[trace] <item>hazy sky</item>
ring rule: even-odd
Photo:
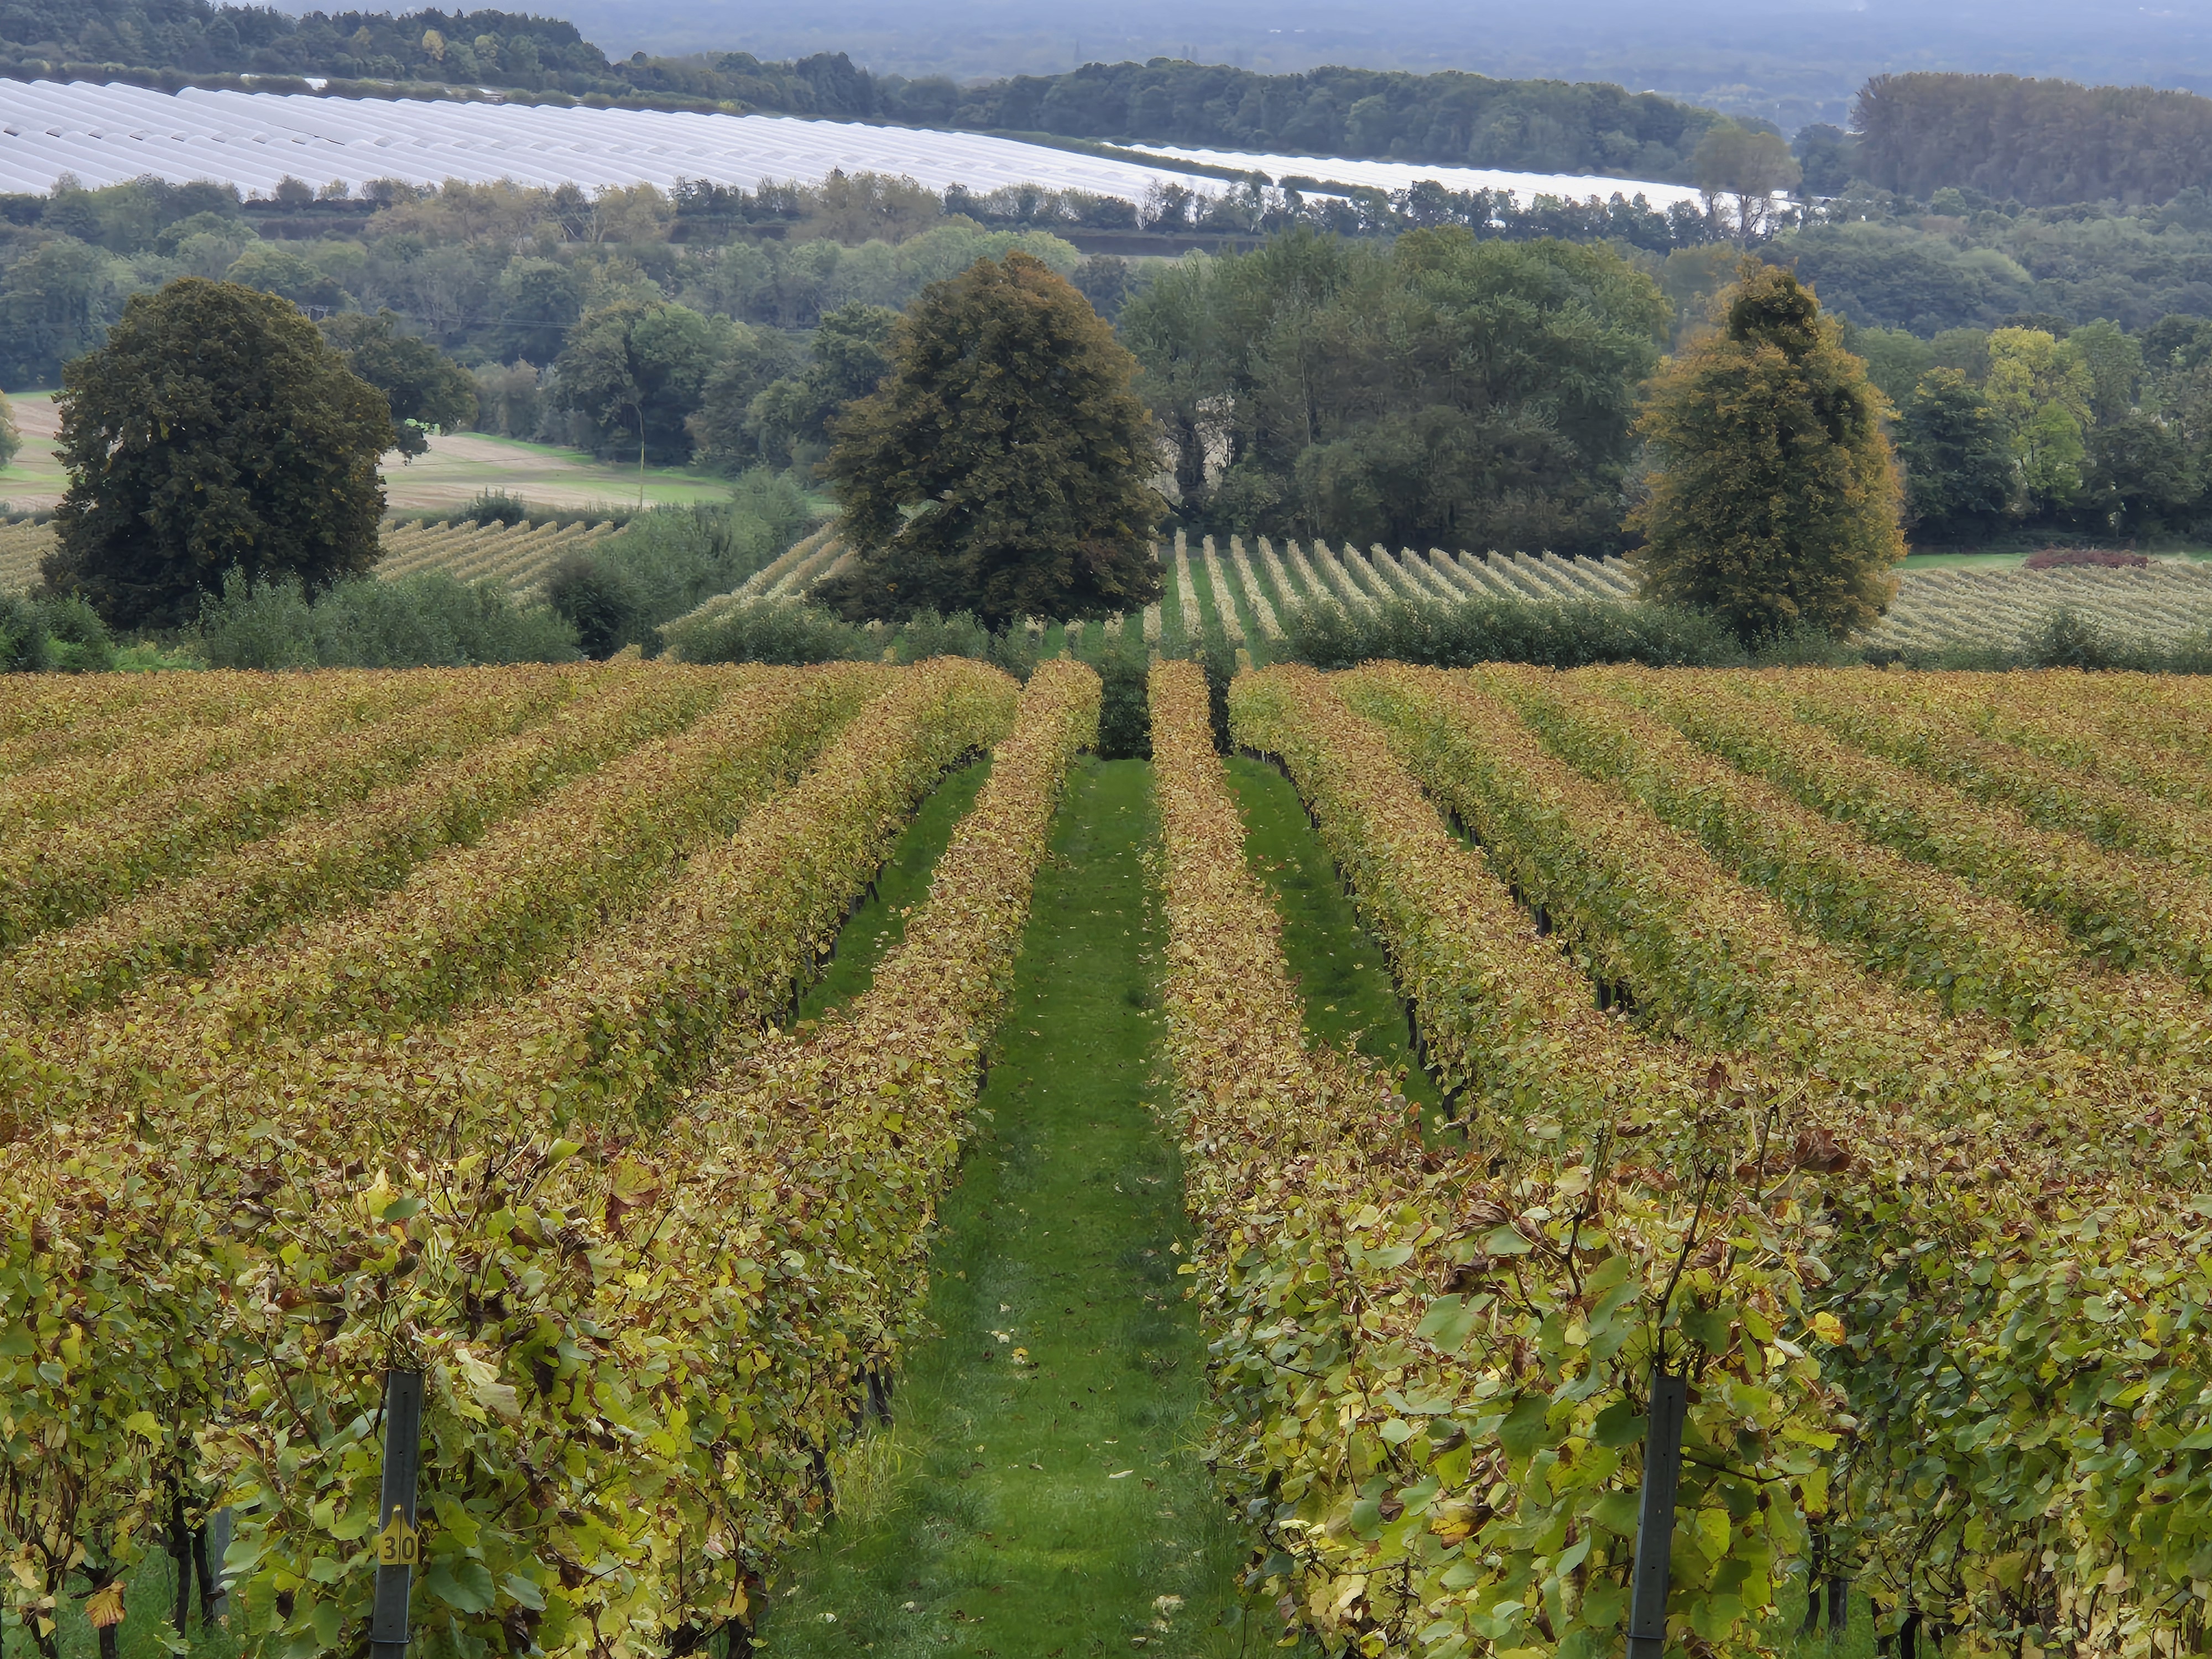
[[[1788,126],[1843,116],[1856,88],[1869,73],[1915,67],[2005,71],[2212,90],[2212,0],[2090,5],[2075,0],[1528,0],[1508,5],[1406,0],[1388,6],[1348,5],[1342,0],[1113,0],[1073,9],[1018,0],[823,0],[784,10],[730,0],[581,0],[548,8],[570,16],[608,51],[742,49],[769,58],[833,47],[877,70],[969,76],[1063,70],[1079,61],[1183,55],[1264,70],[1297,70],[1328,63],[1608,80],[1772,115]]]

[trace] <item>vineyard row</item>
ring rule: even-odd
[[[1063,772],[1096,732],[1097,678],[1074,665],[1048,665],[1021,696],[994,670],[948,662],[916,670],[755,671],[731,695],[755,725],[716,734],[755,753],[714,810],[743,814],[734,837],[690,842],[638,905],[617,906],[535,989],[479,987],[457,1020],[379,1028],[378,1018],[233,1048],[186,988],[109,1030],[108,1070],[74,1071],[85,1025],[64,1021],[16,1060],[12,1096],[30,1109],[6,1156],[8,1261],[0,1316],[30,1350],[3,1354],[14,1482],[0,1517],[21,1559],[11,1603],[46,1631],[71,1564],[101,1586],[143,1556],[153,1528],[229,1502],[240,1520],[231,1561],[253,1640],[329,1645],[364,1612],[376,1479],[372,1422],[382,1368],[398,1360],[428,1369],[427,1455],[441,1471],[419,1631],[582,1651],[618,1626],[657,1644],[744,1614],[775,1544],[821,1509],[820,1462],[851,1425],[854,1389],[890,1364],[913,1310],[915,1253],[959,1133]],[[804,1036],[773,1026],[933,779],[960,754],[998,743],[998,763],[896,953],[850,1014]],[[529,897],[542,868],[591,910],[599,896],[547,848],[524,857],[493,839],[446,856]],[[496,957],[517,908],[453,913],[396,959]],[[266,966],[247,952],[224,979],[232,1008]]]
[[[1269,1536],[1285,1607],[1373,1653],[1470,1653],[1487,1644],[1603,1650],[1621,1641],[1646,1375],[1661,1342],[1695,1383],[1675,1540],[1672,1640],[1739,1641],[1771,1607],[1780,1564],[1813,1553],[1871,1593],[1886,1624],[1968,1631],[1978,1644],[2115,1650],[2189,1640],[2202,1626],[2207,1422],[2202,1102],[2191,1064],[2160,1064],[2098,1028],[2131,986],[2047,922],[1921,866],[1919,889],[1880,902],[1883,861],[1847,888],[1849,829],[1713,764],[1628,700],[1661,676],[1462,675],[1375,667],[1334,678],[1276,668],[1231,689],[1236,739],[1283,762],[1381,942],[1463,1134],[1423,1134],[1382,1076],[1310,1048],[1205,732],[1202,692],[1156,693],[1156,744],[1167,831],[1175,1048],[1194,1194],[1213,1247],[1198,1264],[1224,1366],[1224,1441]],[[1838,946],[1897,945],[1915,899],[1989,959],[2024,941],[2039,950],[2040,1035],[2005,1030],[1970,991],[1939,997]],[[2134,1012],[2184,1051],[2202,1027],[2188,987],[2174,981]],[[1664,679],[1688,706],[1764,687]],[[1830,944],[1792,922],[1826,915]]]

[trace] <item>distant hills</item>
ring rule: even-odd
[[[2212,7],[2203,0],[1547,0],[1541,5],[1467,5],[1463,0],[1404,0],[1382,7],[1322,0],[1115,0],[1066,9],[1030,0],[817,0],[785,9],[723,0],[571,0],[566,15],[615,53],[744,48],[768,59],[838,49],[880,72],[968,77],[1064,71],[1084,62],[1176,57],[1278,74],[1341,64],[1423,71],[1454,68],[1500,77],[1607,82],[1732,113],[1765,116],[1790,132],[1809,122],[1844,123],[1859,86],[1876,74],[1935,70],[1993,72],[2212,92]]]

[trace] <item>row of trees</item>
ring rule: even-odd
[[[1178,261],[1124,311],[1121,331],[1145,368],[1144,386],[1173,453],[1176,484],[1186,514],[1208,526],[1426,545],[1610,550],[1619,546],[1622,486],[1632,452],[1629,427],[1637,386],[1654,369],[1673,313],[1651,278],[1617,252],[1570,244],[1479,242],[1461,229],[1411,232],[1389,248],[1296,232],[1246,256]]]
[[[758,329],[809,331],[823,315],[853,304],[902,307],[927,285],[1018,245],[1072,278],[1110,319],[1145,273],[1112,257],[1087,260],[1056,233],[1080,234],[1093,200],[1024,187],[940,197],[908,181],[860,175],[758,191],[545,191],[501,185],[380,189],[377,210],[342,221],[346,234],[268,240],[228,189],[142,180],[106,189],[0,199],[0,384],[52,384],[62,363],[97,343],[129,295],[185,275],[237,280],[316,308],[392,313],[465,366],[550,365],[584,311],[630,296],[658,299]],[[1531,202],[1421,183],[1391,195],[1296,198],[1286,189],[1163,190],[1144,210],[1160,228],[1226,229],[1255,237],[1296,227],[1376,239],[1456,224],[1485,239],[1601,241],[1652,259],[1680,320],[1701,317],[1711,285],[1676,279],[1682,271],[1725,270],[1727,245],[1751,240],[1814,285],[1830,308],[1861,327],[1900,328],[1923,337],[2036,312],[2079,325],[2103,316],[2139,331],[2169,314],[2212,315],[2212,199],[2192,191],[2155,210],[2027,209],[1952,188],[1922,204],[1857,188],[1759,240],[1740,233],[1765,221],[1796,161],[1770,135],[1721,127],[1708,131],[1711,213],[1683,205],[1662,215],[1637,202]],[[544,436],[596,441],[562,428]]]
[[[1638,414],[1632,392],[1655,367],[1667,308],[1653,282],[1613,252],[1560,244],[1480,244],[1459,229],[1413,233],[1389,252],[1295,234],[1242,260],[1189,264],[1196,284],[1148,300],[1127,345],[1066,279],[1018,250],[931,287],[902,316],[846,319],[815,363],[830,447],[820,473],[837,492],[857,562],[821,594],[851,620],[968,610],[996,624],[1024,615],[1082,617],[1134,610],[1156,596],[1163,435],[1146,395],[1212,482],[1212,505],[1251,529],[1276,510],[1256,483],[1274,465],[1326,534],[1480,544],[1611,544],[1622,519],[1630,446],[1640,437],[1658,464],[1628,523],[1641,537],[1648,591],[1713,610],[1748,638],[1801,626],[1853,627],[1878,611],[1901,541],[1881,399],[1811,296],[1787,271],[1747,262],[1714,331],[1664,367]],[[62,453],[71,476],[46,577],[55,592],[88,597],[112,624],[181,626],[206,592],[290,579],[316,590],[365,571],[377,556],[380,456],[434,410],[420,353],[380,318],[330,337],[285,301],[234,284],[186,278],[132,301],[105,346],[70,364],[60,398]],[[647,336],[684,322],[641,311],[578,325],[570,349],[635,387]],[[1206,382],[1205,353],[1223,349],[1241,379]],[[831,404],[840,354],[858,392]],[[380,371],[407,389],[384,393],[363,377]]]
[[[240,73],[398,79],[530,88],[553,86],[580,93],[630,89],[599,50],[586,42],[573,25],[557,19],[502,12],[310,13],[298,18],[264,6],[209,3],[209,0],[135,0],[126,8],[96,3],[96,0],[16,0],[0,33],[0,61],[34,68],[43,64],[106,64],[206,74]]]
[[[901,307],[930,284],[1017,246],[1071,274],[1084,262],[1071,246],[1042,230],[991,229],[945,214],[936,196],[895,180],[834,180],[816,190],[791,191],[801,205],[782,240],[674,241],[675,204],[651,187],[602,193],[453,185],[434,192],[398,191],[351,234],[265,240],[228,188],[141,180],[96,191],[64,187],[47,198],[0,198],[0,384],[53,384],[64,363],[96,344],[131,294],[151,291],[183,275],[237,282],[281,295],[313,312],[387,310],[464,364],[550,363],[585,311],[630,297],[678,302],[703,315],[774,330],[811,330],[826,312],[854,303]]]
[[[2136,337],[2106,321],[2070,330],[2058,319],[2029,317],[1986,333],[1959,330],[1932,343],[1872,340],[1883,378],[1894,384],[1912,374],[1910,391],[1899,394],[1899,448],[1906,468],[1910,520],[1924,542],[1972,544],[2011,526],[2039,526],[2130,537],[2197,529],[2212,519],[2212,323],[2176,316]]]
[[[587,264],[621,254],[677,298],[687,289],[725,315],[791,328],[853,299],[896,305],[980,256],[978,234],[1139,230],[1260,235],[1303,224],[1352,235],[1382,235],[1452,223],[1503,240],[1614,240],[1660,253],[1734,234],[1735,196],[1755,179],[1768,193],[1789,182],[1737,155],[1747,137],[1789,156],[1778,140],[1729,125],[1711,132],[1698,167],[1717,193],[1714,213],[1683,203],[1662,212],[1640,196],[1519,198],[1507,191],[1451,191],[1431,180],[1396,191],[1321,195],[1315,179],[1269,185],[1202,178],[1158,185],[1144,202],[1029,185],[935,192],[904,178],[836,173],[815,185],[765,184],[754,191],[688,182],[666,196],[649,185],[598,191],[453,182],[435,191],[372,179],[347,216],[313,216],[326,203],[302,180],[288,180],[249,215],[233,189],[204,182],[175,186],[149,177],[93,191],[64,182],[49,195],[0,197],[0,272],[58,243],[75,244],[27,270],[10,288],[24,298],[0,328],[21,337],[0,349],[33,355],[37,329],[88,303],[97,314],[106,290],[133,291],[181,274],[221,276],[245,258],[241,276],[310,306],[406,308],[450,348],[480,339],[490,320],[507,324],[513,349],[543,353],[531,296],[517,295],[506,267],[520,258]],[[93,287],[71,289],[64,267],[97,276]],[[1028,250],[1063,262],[1074,256],[1040,240]]]

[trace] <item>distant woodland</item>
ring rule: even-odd
[[[2142,88],[2093,87],[2004,75],[1913,73],[1875,77],[1859,94],[1856,114],[1864,177],[1881,187],[1924,200],[1943,186],[1971,188],[2001,201],[2012,198],[2032,207],[2112,199],[2126,204],[2165,203],[2187,188],[2212,186],[2212,100],[2192,94]]]

